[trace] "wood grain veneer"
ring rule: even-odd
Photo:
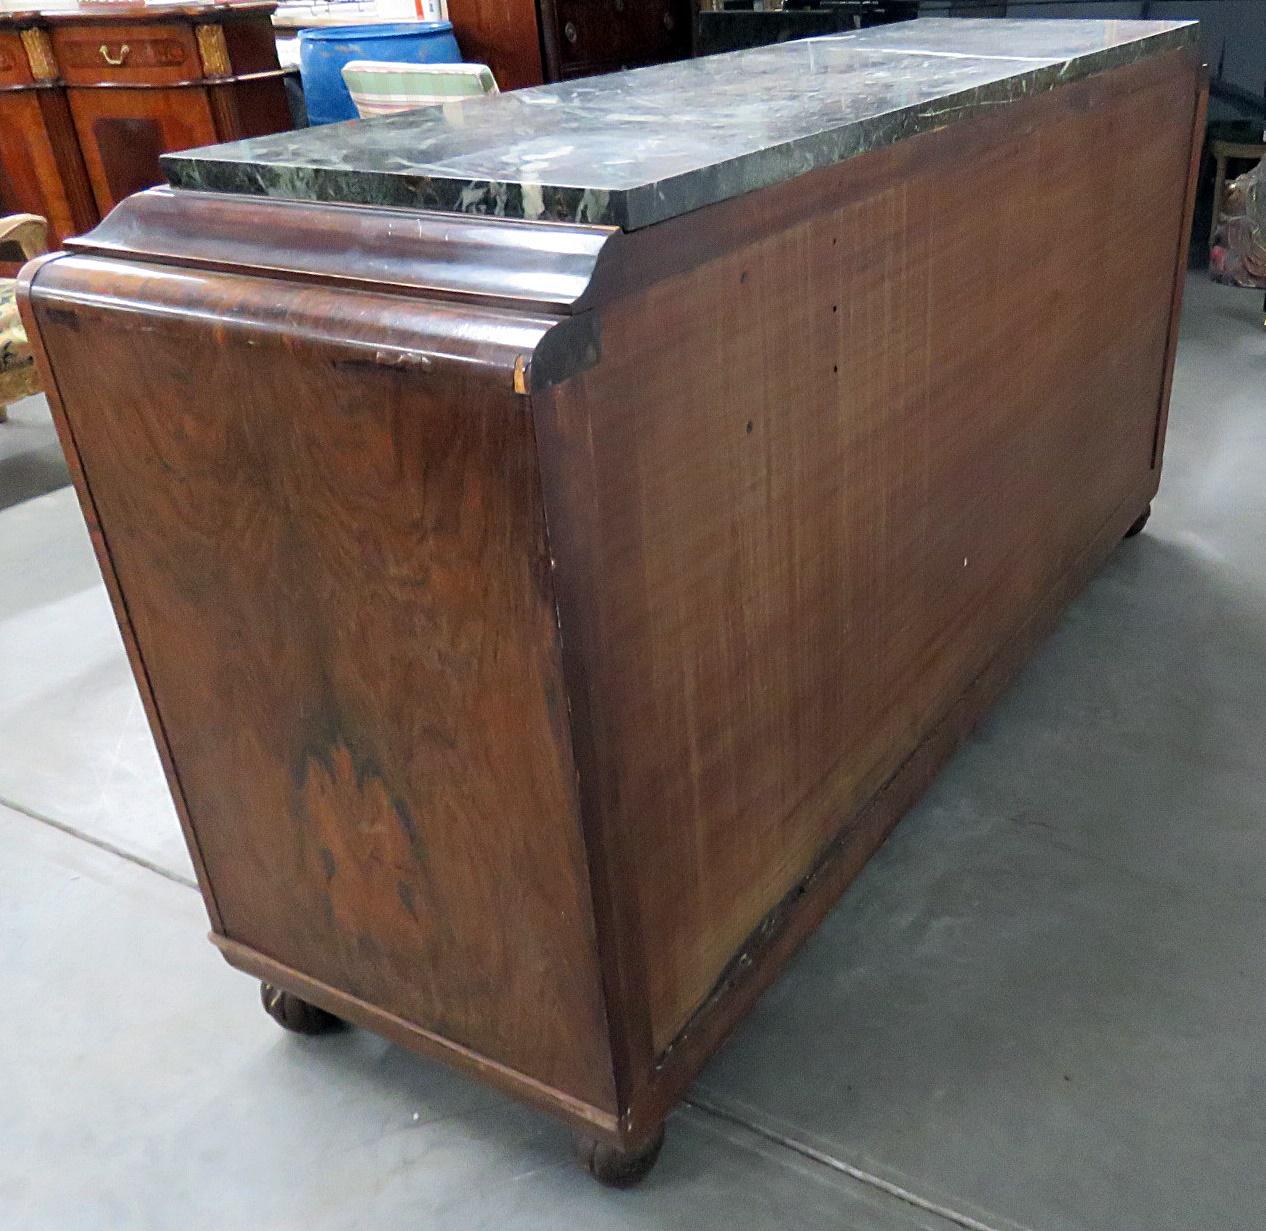
[[[583,854],[575,813],[546,551],[527,406],[511,392],[512,358],[544,332],[536,321],[465,313],[364,293],[331,294],[252,279],[74,259],[49,266],[39,281],[60,303],[39,325],[49,352],[81,355],[56,364],[57,393],[64,406],[133,406],[132,413],[70,415],[72,433],[105,535],[228,937],[599,1107],[613,1104]],[[141,372],[163,406],[133,396]],[[90,354],[72,344],[87,333],[96,339]],[[299,418],[272,413],[284,400]]]

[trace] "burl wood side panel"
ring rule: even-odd
[[[615,1099],[571,756],[528,400],[512,393],[513,355],[530,350],[549,322],[494,311],[446,309],[395,296],[289,285],[281,281],[70,257],[42,266],[31,295],[64,416],[148,678],[225,935],[273,960],[594,1106],[613,1110]]]
[[[753,235],[701,265],[600,309],[601,362],[537,400],[549,520],[578,715],[577,753],[627,997],[643,989],[655,1053],[668,1047],[762,918],[795,886],[839,829],[887,781],[1128,503],[1142,505],[1154,485],[1151,471],[1197,82],[1191,61],[1180,56],[1097,78],[1008,109],[1007,122],[966,122],[716,209],[712,233]],[[661,253],[690,233],[709,244],[706,212],[656,229]]]

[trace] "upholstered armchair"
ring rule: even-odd
[[[7,420],[7,404],[40,391],[39,377],[29,343],[17,309],[15,294],[16,283],[11,279],[0,279],[0,422]],[[29,214],[16,214],[0,218],[0,261],[23,261],[47,251],[47,223],[42,217]]]

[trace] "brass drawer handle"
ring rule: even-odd
[[[129,45],[125,44],[120,46],[117,58],[113,58],[110,54],[107,45],[102,44],[99,49],[100,54],[105,63],[114,67],[118,67],[123,65],[130,51]]]

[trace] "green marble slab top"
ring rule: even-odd
[[[636,229],[775,183],[1090,75],[1194,43],[1197,23],[1171,20],[924,19],[528,89],[373,119],[312,128],[166,155],[162,163],[172,186],[180,188],[534,219],[570,220]]]

